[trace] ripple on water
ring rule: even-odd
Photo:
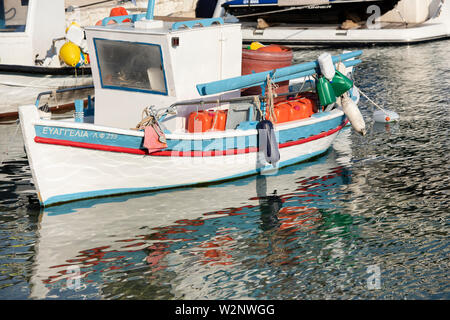
[[[356,85],[380,105],[400,114],[400,122],[395,124],[375,124],[371,119],[374,107],[363,98],[360,107],[369,129],[367,137],[360,137],[347,128],[342,132],[330,152],[312,162],[283,169],[277,177],[253,177],[214,186],[86,201],[40,210],[21,139],[11,139],[17,125],[0,126],[1,149],[10,151],[0,170],[0,297],[6,299],[44,298],[51,299],[398,299],[449,299],[448,265],[449,189],[449,113],[450,59],[447,53],[450,41],[440,41],[414,46],[364,48],[363,63],[355,71]],[[323,50],[297,50],[295,60],[307,60],[317,57]],[[79,286],[74,288],[71,270],[79,271]]]

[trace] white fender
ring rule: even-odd
[[[354,130],[364,136],[366,133],[365,122],[363,117],[358,107],[354,101],[349,97],[348,93],[345,93],[342,97],[341,101],[342,103],[342,107],[343,111],[348,118]]]
[[[331,55],[326,52],[321,54],[318,58],[318,62],[320,67],[321,72],[327,80],[332,81],[333,78],[335,74],[335,68],[332,59]]]

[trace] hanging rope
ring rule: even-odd
[[[132,128],[132,130],[144,130],[148,126],[152,126],[155,132],[157,133],[159,141],[162,143],[166,143],[166,138],[157,120],[157,116],[152,107],[148,108],[148,107],[143,110],[142,114],[142,118],[143,118],[136,126],[136,128]]]
[[[375,106],[381,110],[381,111],[387,115],[389,115],[389,113],[387,113],[387,111],[373,101],[363,92],[362,92],[360,88],[358,88],[359,92],[370,102]]]
[[[263,113],[261,109],[261,104],[260,100],[258,96],[254,96],[253,98],[253,102],[259,114],[259,120],[263,120],[264,116],[263,118]]]
[[[279,86],[275,84],[270,77],[270,75],[267,75],[267,85],[266,106],[266,113],[268,114],[269,118],[272,122],[277,122],[277,118],[274,111],[274,100],[277,96],[278,95],[274,92],[278,87]]]

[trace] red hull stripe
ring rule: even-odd
[[[146,150],[130,148],[111,146],[96,144],[86,143],[64,140],[40,137],[36,136],[34,140],[37,143],[41,143],[58,145],[91,149],[103,151],[126,153],[141,155],[150,155]],[[171,150],[163,151],[159,151],[151,153],[152,156],[193,157],[223,156],[228,155],[233,155],[250,153],[259,151],[255,146],[243,149],[237,149],[206,151],[177,151]],[[343,128],[348,123],[348,119],[346,121],[334,129],[306,138],[295,141],[286,142],[279,145],[279,148],[289,147],[309,142],[334,134]]]

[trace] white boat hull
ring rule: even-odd
[[[59,286],[65,286],[68,280],[73,280],[75,274],[67,272],[69,267],[77,267],[84,274],[80,281],[81,286],[95,286],[100,280],[96,277],[112,265],[116,266],[121,265],[122,261],[134,262],[131,268],[142,262],[146,249],[156,243],[165,241],[150,237],[146,239],[140,235],[147,233],[154,233],[174,225],[183,226],[183,221],[215,221],[218,228],[226,224],[226,221],[217,220],[229,213],[228,208],[232,211],[247,207],[258,208],[261,202],[266,205],[264,198],[276,194],[280,196],[294,192],[305,194],[315,192],[308,189],[299,192],[299,186],[307,186],[325,176],[326,180],[318,192],[324,194],[324,188],[332,190],[345,183],[345,170],[341,171],[342,166],[346,166],[351,153],[349,136],[350,130],[342,131],[331,149],[332,154],[305,166],[294,167],[294,171],[277,175],[245,180],[237,184],[225,184],[214,187],[188,188],[174,192],[162,192],[151,194],[117,197],[110,201],[103,199],[85,200],[75,204],[67,204],[43,209],[39,225],[39,238],[36,244],[37,252],[33,270],[31,298],[42,299],[48,298],[52,289]],[[90,260],[83,252],[94,252],[93,248],[106,248],[104,252],[120,252],[128,255],[126,260],[108,262],[107,255],[95,260]],[[214,240],[214,232],[199,243],[198,248],[203,244]],[[183,291],[182,281],[174,286],[174,291]],[[99,261],[99,265],[89,264],[89,261]],[[189,295],[197,293],[189,287]],[[171,253],[172,259],[177,258],[176,253]],[[295,223],[301,224],[302,219],[296,219]],[[215,269],[206,264],[210,272]],[[290,207],[294,204],[288,202],[285,206]],[[192,275],[185,279],[192,282]],[[183,270],[170,269],[179,273]]]
[[[51,91],[67,87],[86,86],[94,84],[90,75],[68,76],[47,76],[35,75],[5,74],[0,74],[0,118],[3,117],[13,116],[17,117],[18,107],[22,105],[30,104],[34,104],[39,93],[46,91]],[[46,96],[41,100],[41,104],[48,103],[50,107],[62,106],[68,104],[73,104],[73,100],[79,98],[85,98],[85,93],[78,97],[76,91],[74,94],[66,96],[62,98]]]
[[[450,37],[450,4],[448,1],[443,3],[439,16],[428,20],[422,23],[414,23],[406,25],[399,23],[380,22],[377,28],[362,28],[346,30],[340,29],[340,25],[312,25],[287,23],[274,25],[265,29],[257,29],[255,23],[242,23],[242,33],[244,42],[248,42],[259,41],[265,43],[281,43],[293,45],[328,45],[365,44],[409,44],[447,38]]]
[[[80,199],[127,193],[162,189],[220,181],[259,173],[272,174],[276,172],[272,167],[265,162],[257,152],[219,156],[187,157],[155,156],[103,151],[84,148],[41,143],[35,143],[36,132],[34,124],[46,122],[39,119],[38,112],[34,106],[24,106],[19,108],[19,113],[25,145],[39,200],[43,206]],[[320,155],[328,149],[343,126],[310,141],[286,147],[280,148],[280,160],[277,167],[282,167]],[[318,123],[326,119],[333,119],[337,120],[343,118],[343,111],[334,109],[330,114],[316,119],[312,119],[304,123]],[[274,170],[263,171],[270,168]]]

